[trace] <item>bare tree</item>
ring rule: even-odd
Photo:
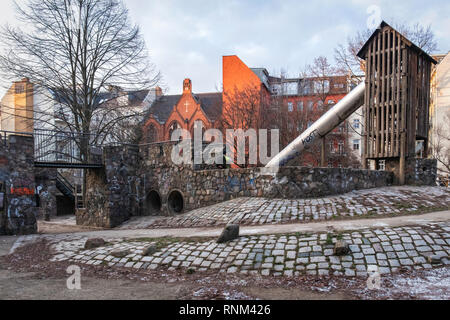
[[[104,103],[112,97],[105,92],[110,85],[119,86],[128,90],[147,89],[155,85],[161,76],[149,61],[146,46],[138,27],[131,24],[126,7],[121,0],[28,0],[27,4],[15,4],[19,20],[23,23],[22,27],[12,27],[8,25],[2,28],[1,40],[5,48],[0,54],[0,69],[5,80],[28,77],[42,96],[41,101],[42,107],[34,109],[35,117],[40,113],[40,120],[47,128],[53,126],[60,130],[61,126],[75,135],[82,161],[89,161],[90,145],[100,145],[106,134],[119,123],[137,116],[135,112],[121,111],[127,105],[115,105]],[[51,117],[56,113],[58,118],[56,122]],[[55,104],[59,109],[55,113]]]
[[[330,64],[326,57],[320,56],[314,59],[313,63],[306,67],[305,75],[305,79],[312,88],[312,100],[316,107],[316,112],[309,117],[308,121],[315,121],[332,107],[337,102],[329,97],[336,95],[347,93],[348,78],[342,70]],[[314,159],[316,163],[325,166],[330,162],[337,166],[347,167],[355,165],[357,161],[353,155],[349,144],[348,125],[347,120],[323,139],[321,149],[317,146],[315,151],[316,153]]]
[[[444,116],[444,121],[435,129],[433,133],[433,137],[430,142],[430,152],[433,158],[438,160],[438,170],[441,175],[449,177],[450,173],[450,131],[448,127],[443,124],[450,123],[450,112],[447,112]]]
[[[230,92],[223,93],[223,102],[224,104],[222,114],[217,124],[217,128],[223,132],[226,144],[231,147],[234,152],[235,156],[237,156],[237,143],[235,139],[226,134],[227,129],[236,130],[240,129],[246,132],[250,129],[258,130],[258,129],[262,128],[262,117],[261,119],[262,110],[267,110],[267,104],[268,100],[264,98],[262,88],[257,86],[248,86],[244,88],[235,88]],[[248,141],[246,141],[246,149],[245,154],[246,166],[248,166],[249,154]],[[234,163],[237,163],[237,159],[233,159]]]
[[[361,67],[363,61],[356,55],[374,31],[366,28],[366,30],[357,31],[353,36],[348,37],[346,43],[340,43],[335,49],[335,59],[338,67],[344,72],[350,74],[356,83],[361,82],[364,76],[364,71]],[[430,25],[424,27],[418,23],[411,26],[405,23],[397,23],[394,28],[415,44],[426,52],[431,53],[437,50],[437,43],[433,32]]]

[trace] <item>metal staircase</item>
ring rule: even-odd
[[[75,201],[75,191],[76,191],[73,185],[62,175],[58,172],[57,175],[56,186],[59,191],[65,196],[69,198],[73,201]]]
[[[62,175],[58,172],[57,176],[56,185],[57,188],[62,194],[70,199],[75,203],[75,208],[79,209],[84,207],[83,196],[82,187],[79,185],[74,186]]]

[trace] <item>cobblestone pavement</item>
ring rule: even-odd
[[[215,270],[231,274],[237,273],[293,277],[303,274],[319,276],[340,275],[351,277],[360,276],[367,277],[368,266],[376,266],[380,274],[396,273],[400,268],[413,269],[428,269],[450,265],[450,222],[441,222],[422,225],[347,232],[339,234],[324,233],[309,235],[298,234],[275,236],[259,236],[243,237],[226,244],[218,244],[213,241],[166,239],[153,240],[149,239],[134,240],[114,239],[104,239],[108,242],[107,246],[91,250],[83,250],[86,237],[63,236],[45,236],[49,240],[53,239],[52,250],[54,254],[52,261],[69,261],[75,264],[100,265],[100,264],[117,267],[155,270],[161,268],[175,269],[184,268],[186,272]],[[335,241],[342,239],[350,244],[351,254],[342,257],[334,256],[333,250]],[[150,245],[155,245],[159,250],[151,256],[142,256],[142,250]],[[116,250],[128,251],[124,258],[117,258],[110,254]],[[23,237],[24,241],[30,241],[34,237]],[[428,260],[433,256],[433,261]]]
[[[122,229],[196,227],[223,226],[230,222],[238,223],[242,225],[280,224],[284,223],[299,222],[323,221],[341,218],[370,217],[397,214],[415,214],[446,209],[450,209],[450,190],[438,187],[423,187],[403,186],[355,191],[347,194],[324,198],[291,200],[256,198],[240,198],[212,206],[195,210],[180,216],[154,220],[154,217],[135,220],[121,227]]]

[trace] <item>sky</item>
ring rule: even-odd
[[[430,24],[438,42],[439,53],[450,52],[450,0],[402,0],[398,1],[386,0],[317,0],[311,1],[289,0],[137,0],[125,0],[133,22],[139,25],[148,47],[152,61],[161,72],[169,94],[177,94],[181,92],[183,78],[192,79],[194,93],[221,91],[222,81],[222,55],[237,55],[250,67],[264,67],[272,74],[276,74],[283,70],[287,71],[288,75],[295,76],[317,56],[326,56],[333,64],[334,60],[334,48],[356,32],[367,28],[368,24],[382,19],[391,24],[399,22],[413,24],[417,22],[426,25]],[[14,12],[11,0],[1,0],[0,5],[0,21],[14,24]]]

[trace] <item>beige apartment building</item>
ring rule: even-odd
[[[0,130],[4,131],[21,132],[32,133],[34,128],[33,111],[34,100],[33,89],[33,85],[28,78],[25,78],[20,81],[14,82],[0,101]]]
[[[450,51],[448,54],[436,55],[432,57],[439,63],[432,69],[431,82],[430,126],[431,156],[436,158],[438,161],[438,174],[442,177],[447,178],[448,182],[450,163]]]

